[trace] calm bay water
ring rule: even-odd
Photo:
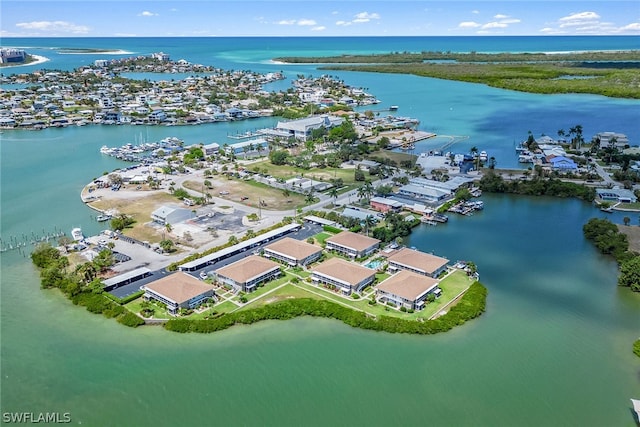
[[[616,286],[616,264],[598,253],[582,237],[581,227],[590,217],[604,215],[587,204],[574,200],[485,195],[485,211],[468,218],[453,217],[446,226],[416,228],[408,244],[453,259],[474,260],[489,291],[487,314],[446,334],[426,337],[402,336],[361,331],[324,318],[266,322],[205,336],[171,334],[159,328],[129,329],[73,306],[56,292],[40,291],[37,274],[26,257],[15,251],[1,254],[1,411],[71,412],[73,423],[87,425],[332,425],[473,425],[590,426],[633,425],[628,398],[640,396],[640,364],[629,348],[640,333],[640,297]],[[592,96],[541,96],[490,89],[483,86],[399,76],[344,73],[339,75],[352,85],[366,87],[387,105],[398,104],[402,114],[421,119],[421,128],[451,135],[469,135],[469,140],[453,147],[460,152],[475,144],[498,158],[499,166],[515,165],[513,142],[525,137],[527,131],[551,133],[581,123],[587,136],[604,129],[627,133],[632,141],[640,141],[637,101],[621,101]],[[68,231],[79,224],[89,233],[100,229],[78,197],[84,182],[122,164],[97,152],[100,146],[177,136],[188,142],[225,142],[226,135],[272,124],[275,119],[193,127],[91,127],[35,132],[4,132],[0,138],[0,232],[2,239],[56,227]],[[267,61],[274,50],[278,55],[346,50],[370,51],[365,40],[251,39],[216,40],[152,39],[22,39],[6,45],[38,46],[54,59],[48,66],[64,68],[94,61],[98,55],[57,55],[49,46],[109,47],[144,53],[162,50],[175,57],[225,67],[272,71],[284,68],[289,77],[301,72],[320,74],[311,67],[272,65]],[[450,47],[430,48],[431,39],[377,39],[376,50],[552,50],[557,39],[557,50],[623,49],[626,38],[586,38],[504,39],[502,45],[482,39],[439,40]],[[431,148],[428,141],[415,150]]]

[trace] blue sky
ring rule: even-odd
[[[544,0],[534,1],[461,1],[455,0],[443,1],[319,0],[255,1],[233,0],[204,0],[194,1],[156,0],[152,1],[102,0],[61,1],[51,0],[0,0],[0,37],[102,37],[135,36],[437,36],[494,35],[640,35],[640,2],[633,0],[611,1]]]

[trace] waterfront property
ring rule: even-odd
[[[408,270],[421,275],[429,276],[435,278],[445,271],[449,262],[448,259],[436,256],[412,249],[408,248],[404,248],[388,257],[389,264],[388,272],[394,272],[402,270]]]
[[[252,255],[215,271],[215,277],[218,282],[230,286],[236,291],[250,292],[254,291],[259,284],[270,280],[281,275],[280,264],[256,255]]]
[[[283,262],[291,266],[305,266],[317,260],[322,254],[322,249],[314,245],[298,240],[289,237],[285,237],[265,247],[263,256]]]
[[[433,294],[436,298],[442,293],[438,286],[439,281],[430,277],[422,275],[407,270],[403,270],[388,278],[379,284],[375,286],[377,300],[383,303],[390,303],[398,307],[405,307],[406,309],[417,310],[422,309],[429,294]]]
[[[326,249],[330,251],[335,251],[351,258],[359,258],[367,256],[373,253],[378,247],[380,243],[380,240],[348,231],[344,231],[325,240]]]
[[[187,209],[178,208],[167,206],[162,206],[151,213],[151,219],[155,222],[162,225],[171,224],[175,224],[190,219],[192,216],[192,212]]]
[[[603,201],[621,203],[637,203],[637,198],[633,191],[616,187],[609,189],[600,188],[596,189],[596,193],[598,200]]]
[[[141,288],[145,291],[144,299],[149,300],[156,300],[166,305],[168,312],[175,315],[181,308],[192,309],[198,306],[207,300],[214,297],[214,289],[209,285],[199,280],[188,274],[181,272],[177,272],[145,285]]]
[[[315,267],[312,271],[311,280],[317,284],[323,284],[329,287],[340,291],[345,295],[349,295],[353,292],[359,292],[374,281],[376,271],[348,261],[338,258],[332,258]]]

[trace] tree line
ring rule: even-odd
[[[318,300],[305,298],[285,300],[256,308],[228,313],[215,318],[201,320],[183,319],[171,319],[164,326],[167,330],[183,333],[192,332],[209,333],[226,329],[237,324],[250,324],[265,320],[286,320],[302,316],[323,317],[339,320],[350,326],[365,329],[392,333],[427,334],[433,334],[447,331],[470,320],[479,316],[485,311],[487,290],[481,283],[475,282],[457,303],[446,314],[435,319],[422,321],[401,319],[396,317],[384,316],[372,317],[363,312],[352,309],[327,300]]]

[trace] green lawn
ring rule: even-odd
[[[334,178],[342,178],[345,185],[353,184],[355,181],[355,174],[353,169],[329,168],[316,168],[308,170],[287,165],[273,165],[270,161],[266,160],[252,164],[249,169],[252,170],[256,167],[258,167],[262,170],[266,170],[268,175],[278,178],[288,179],[299,176],[303,176],[307,178],[323,181],[328,181]]]
[[[151,307],[155,311],[152,317],[154,319],[170,319],[174,317],[168,313],[165,308],[158,303],[151,301]],[[139,314],[142,309],[142,305],[144,301],[142,297],[140,297],[124,305],[124,307],[130,311],[135,314]]]
[[[291,280],[294,276],[289,273],[285,272],[285,274],[281,275],[278,279],[270,281],[266,283],[262,287],[258,287],[256,291],[250,293],[246,293],[245,296],[249,302],[254,300],[264,294],[287,282]]]
[[[330,237],[334,235],[333,234],[326,232],[321,232],[313,236],[313,239],[322,245],[326,244],[325,243],[325,240]]]
[[[379,303],[375,305],[369,305],[370,299],[364,298],[357,299],[345,298],[327,289],[320,287],[316,287],[306,282],[300,282],[298,285],[312,292],[315,292],[324,296],[329,300],[341,302],[349,306],[366,312],[376,316],[382,315],[398,317],[406,319],[413,320],[420,318],[427,319],[440,310],[454,298],[474,282],[467,277],[465,272],[457,270],[439,283],[442,290],[442,296],[435,301],[426,305],[424,309],[418,312],[410,313],[403,312]],[[384,272],[385,278],[390,276]]]
[[[304,298],[321,299],[318,296],[297,287],[289,283],[266,296],[266,297],[255,300],[249,303],[239,310],[243,310],[257,307],[292,298]]]

